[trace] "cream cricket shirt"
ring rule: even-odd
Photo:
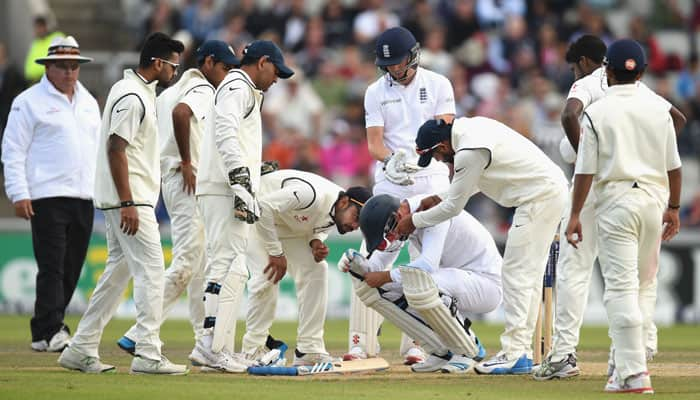
[[[594,190],[597,198],[596,209],[602,210],[636,185],[655,198],[664,209],[669,197],[668,171],[676,169],[681,166],[673,123],[669,113],[660,111],[658,100],[648,96],[643,89],[634,84],[610,86],[606,96],[588,107],[584,113],[582,124],[583,136],[576,163],[576,174],[592,174],[596,176]]]
[[[502,263],[502,259],[493,238],[486,228],[467,212],[462,210],[458,215],[436,225],[416,230],[410,235],[408,239],[417,255],[413,255],[409,265],[419,268],[429,273],[435,273],[440,268],[453,268],[481,273],[490,275],[500,280]],[[371,264],[379,263],[382,267],[393,264],[400,252],[385,252],[375,251],[370,259]],[[407,200],[412,213],[416,211],[424,195],[411,197]],[[401,276],[399,268],[393,268],[390,273],[394,282],[401,283]]]
[[[235,69],[230,71],[215,92],[212,118],[202,140],[201,154],[197,178],[196,195],[222,195],[233,196],[229,183],[228,172],[243,165],[249,168],[253,193],[257,192],[260,180],[260,169],[262,154],[262,127],[260,110],[262,106],[263,92],[256,87],[250,78],[243,70]]]
[[[567,99],[575,98],[582,102],[584,110],[591,104],[604,96],[608,88],[606,73],[604,67],[600,67],[588,75],[574,82],[567,95]],[[672,104],[662,97],[658,95],[653,91],[642,81],[637,81],[636,84],[641,90],[641,92],[653,97],[660,102],[659,106],[666,111],[671,110]]]
[[[281,170],[267,174],[262,177],[258,199],[261,211],[261,216],[256,226],[269,255],[278,255],[283,253],[280,239],[298,237],[307,238],[307,243],[314,239],[325,240],[330,230],[336,226],[332,216],[333,206],[343,188],[328,180],[315,174],[296,170]]]
[[[160,189],[159,142],[157,127],[155,103],[157,81],[147,82],[133,70],[125,70],[123,79],[115,83],[110,90],[105,106],[100,133],[95,189],[95,204],[97,208],[119,207],[120,201],[110,170],[107,154],[107,139],[114,133],[128,142],[126,149],[129,183],[133,199],[136,204],[156,205]]]
[[[503,207],[517,207],[532,201],[541,201],[555,196],[567,189],[567,182],[562,170],[547,157],[535,144],[507,126],[495,120],[483,117],[467,118],[463,117],[455,120],[452,128],[451,139],[452,147],[456,153],[454,159],[454,176],[448,192],[439,196],[444,200],[432,209],[414,214],[412,218],[415,226],[419,228],[434,225],[452,217],[454,210],[461,210],[474,192],[479,190]],[[476,187],[472,187],[469,180],[464,178],[477,166],[465,164],[462,151],[469,151],[477,150],[486,155],[486,163],[476,180]]]
[[[187,104],[193,114],[190,120],[190,154],[192,166],[197,169],[203,132],[210,122],[215,89],[206,79],[199,69],[193,68],[184,72],[176,84],[162,92],[156,100],[156,106],[158,118],[158,128],[161,147],[160,159],[161,165],[161,172],[164,176],[170,171],[179,167],[182,160],[178,148],[174,133],[172,112],[179,103]]]
[[[68,197],[86,199],[92,199],[94,192],[96,154],[99,135],[100,113],[98,105],[95,99],[80,82],[76,83],[73,99],[69,101],[66,95],[59,92],[44,75],[39,82],[18,95],[13,101],[2,140],[2,161],[4,168],[6,194],[12,202],[27,199],[33,200],[51,197]]]
[[[456,114],[453,87],[446,77],[418,66],[415,76],[409,85],[405,86],[395,82],[386,74],[381,77],[367,88],[364,100],[366,127],[384,127],[384,142],[387,148],[393,152],[403,148],[409,156],[406,162],[417,163],[418,157],[415,151],[415,140],[418,130],[425,121],[432,119],[437,115]],[[415,176],[423,176],[439,174],[447,176],[449,172],[447,166],[441,163],[431,163],[429,166],[416,173]],[[385,179],[382,163],[378,161],[375,168],[374,182],[379,182]]]

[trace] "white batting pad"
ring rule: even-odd
[[[471,357],[478,355],[478,347],[473,337],[468,334],[455,316],[453,316],[440,298],[438,289],[432,278],[426,271],[413,267],[403,266],[400,267],[405,297],[411,307],[418,311],[425,321],[440,337],[448,348],[454,353]]]
[[[355,291],[358,297],[366,306],[370,307],[397,326],[403,332],[420,341],[426,352],[441,355],[446,354],[448,350],[436,333],[420,320],[390,301],[381,296],[378,290],[370,287],[365,282],[358,282],[355,286]]]
[[[218,353],[224,348],[230,351],[234,349],[232,341],[235,336],[236,315],[241,301],[243,299],[245,283],[248,278],[229,271],[222,283],[221,289],[218,298],[218,304],[216,318],[216,322],[213,333],[212,351]]]

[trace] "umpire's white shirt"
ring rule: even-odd
[[[415,151],[415,140],[417,132],[422,124],[438,115],[456,113],[453,87],[446,77],[418,66],[415,76],[409,85],[405,86],[395,82],[386,74],[381,77],[367,88],[364,99],[366,127],[384,127],[384,145],[393,152],[403,148],[409,156],[408,161],[415,164],[419,158]],[[418,172],[413,176],[445,175],[449,174],[447,166],[439,163],[432,163],[427,167]],[[386,179],[380,162],[378,161],[375,168],[374,181],[378,183]]]
[[[161,171],[164,177],[173,169],[177,169],[182,161],[175,138],[172,117],[172,112],[179,103],[183,103],[189,107],[193,114],[190,120],[189,128],[190,132],[189,143],[191,162],[196,171],[199,159],[201,139],[206,126],[210,123],[215,89],[206,79],[200,70],[195,67],[184,72],[176,84],[162,92],[156,100],[156,107],[158,118],[158,128],[161,147]]]
[[[416,227],[421,228],[437,224],[455,215],[455,210],[461,210],[471,195],[478,190],[504,207],[518,207],[531,201],[540,201],[559,196],[567,187],[567,182],[562,170],[547,157],[535,144],[507,126],[495,120],[483,117],[466,118],[455,119],[451,134],[451,143],[455,152],[454,161],[454,177],[448,193],[440,195],[443,201],[432,209],[414,214],[412,218]],[[487,164],[476,180],[476,187],[465,181],[469,170],[476,166],[466,164],[460,152],[480,150],[487,154]],[[437,163],[434,159],[431,163]]]
[[[325,240],[328,234],[335,226],[334,220],[332,216],[334,203],[343,189],[334,183],[316,174],[295,170],[280,170],[264,175],[261,179],[260,191],[258,199],[261,211],[261,216],[256,226],[269,255],[279,255],[283,253],[283,249],[280,239],[301,237],[306,239],[307,243],[314,239]]]
[[[262,155],[262,127],[260,111],[263,99],[263,92],[257,88],[251,79],[242,69],[232,69],[217,89],[214,99],[213,114],[210,123],[210,129],[206,129],[202,143],[196,189],[196,195],[233,195],[229,183],[228,172],[239,167],[249,167],[252,190],[257,193],[260,180],[260,167]]]
[[[668,171],[679,168],[681,163],[677,148],[675,131],[671,117],[668,113],[659,113],[658,101],[648,96],[640,95],[641,88],[634,84],[610,86],[606,96],[586,109],[582,123],[583,136],[576,163],[576,174],[593,174],[597,176],[594,188],[597,198],[596,209],[600,212],[630,190],[634,184],[656,199],[661,207],[665,208],[669,194]]]
[[[457,216],[436,225],[416,230],[407,238],[415,252],[412,256],[409,265],[419,268],[431,274],[437,272],[438,268],[453,268],[488,275],[500,282],[502,263],[502,258],[491,235],[486,228],[471,215],[462,210]],[[392,252],[375,251],[369,259],[373,270],[383,270],[385,265],[391,265],[399,255],[399,250]],[[412,213],[418,209],[421,199],[425,196],[415,196],[406,200]],[[393,282],[402,283],[400,269],[394,268],[390,273]]]
[[[12,202],[27,199],[36,199],[52,197],[67,197],[91,199],[94,193],[95,167],[99,134],[100,114],[98,105],[95,99],[80,82],[76,82],[75,92],[71,102],[65,94],[58,91],[44,74],[39,82],[18,95],[13,101],[2,141],[2,160],[4,167],[6,193]]]
[[[112,133],[127,141],[126,154],[128,166],[128,179],[134,203],[156,206],[160,189],[159,141],[157,129],[155,103],[157,81],[148,82],[133,70],[125,70],[123,79],[113,85],[108,95],[102,119],[97,165],[95,188],[95,204],[97,208],[119,207],[120,200],[111,174],[107,152],[107,142]]]

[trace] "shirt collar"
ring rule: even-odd
[[[125,69],[124,72],[124,78],[133,80],[138,82],[146,88],[155,92],[155,89],[157,84],[157,80],[147,81],[139,74],[133,69]]]
[[[236,73],[240,73],[244,78],[246,80],[250,83],[250,85],[257,90],[259,90],[248,74],[243,70],[241,69],[235,68],[231,70],[230,69],[229,74],[236,72]]]
[[[625,84],[618,84],[611,86],[608,87],[608,93],[611,94],[621,94],[626,95],[635,93],[638,87],[636,81],[635,83]]]
[[[67,99],[67,95],[61,92],[50,82],[45,74],[41,77],[40,83],[42,86],[49,94],[59,96]],[[76,80],[73,97],[75,101],[80,92],[80,84]]]

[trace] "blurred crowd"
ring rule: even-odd
[[[420,65],[449,77],[454,87],[458,116],[482,115],[502,121],[535,142],[570,176],[573,168],[561,159],[558,148],[564,133],[559,117],[574,76],[564,59],[568,44],[584,33],[595,34],[608,43],[617,37],[610,27],[610,15],[620,11],[626,12],[625,26],[614,30],[643,44],[649,57],[645,82],[685,113],[688,123],[679,140],[679,149],[683,158],[697,162],[700,151],[700,65],[694,35],[700,24],[700,1],[694,0],[690,10],[683,11],[676,0],[583,0],[577,2],[562,0],[265,0],[126,0],[124,24],[132,35],[133,49],[137,49],[148,34],[160,30],[186,43],[186,67],[195,64],[192,56],[199,43],[207,39],[219,39],[230,43],[239,55],[245,44],[255,38],[271,39],[280,45],[297,72],[291,80],[279,82],[267,93],[263,110],[265,142],[264,159],[277,159],[282,167],[306,170],[327,176],[342,186],[369,185],[373,163],[367,149],[364,125],[363,98],[366,87],[378,77],[379,71],[374,65],[374,38],[388,27],[401,25],[411,30],[421,44]],[[493,221],[491,228],[508,226],[508,211],[499,209],[483,199],[470,202],[469,209],[483,221]],[[654,35],[660,30],[685,32],[691,50],[687,55],[666,51]],[[692,201],[682,205],[687,225],[700,226],[700,191],[697,185],[683,190],[697,191]],[[0,71],[4,71],[2,51],[0,46]]]

